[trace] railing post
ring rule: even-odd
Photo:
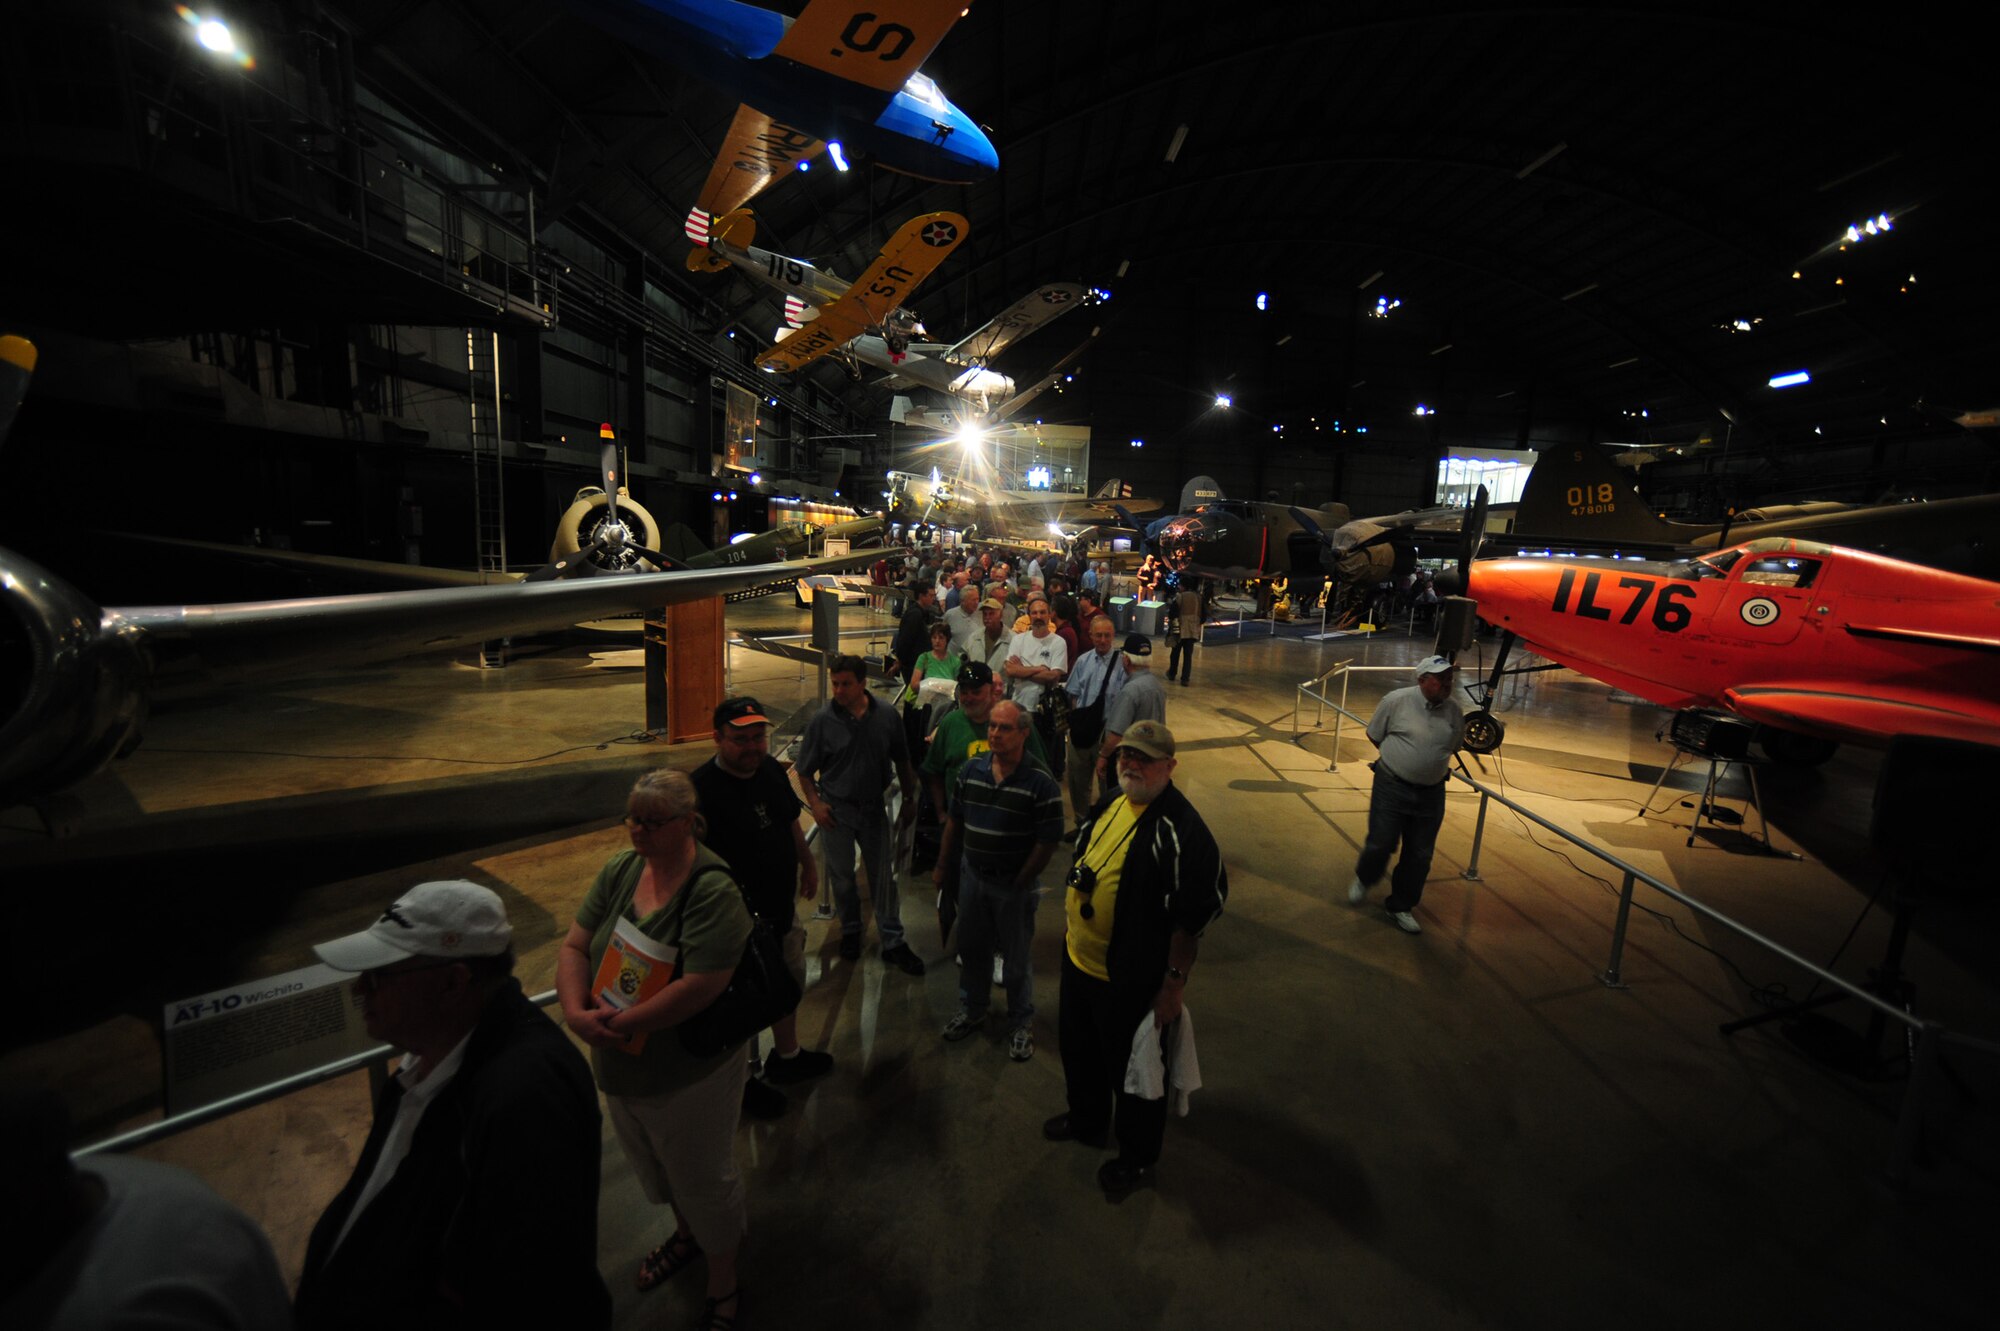
[[[1624,875],[1613,939],[1611,956],[1606,970],[1600,978],[1605,987],[1625,988],[1620,976],[1622,952],[1628,924],[1635,884],[1635,876],[1629,869]]]
[[[1886,1174],[1892,1184],[1903,1188],[1909,1181],[1911,1164],[1921,1131],[1923,1110],[1934,1082],[1939,1059],[1940,1035],[1928,1022],[1915,1029],[1916,1044],[1911,1071],[1906,1085]]]
[[[1469,862],[1462,875],[1467,880],[1480,881],[1478,865],[1485,823],[1490,800],[1489,794],[1482,790],[1480,794],[1480,800]]]

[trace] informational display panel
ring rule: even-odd
[[[376,1046],[364,1029],[353,975],[321,964],[166,1004],[163,1010],[164,1098],[167,1115],[186,1112]]]
[[[746,472],[763,470],[765,463],[761,455],[757,436],[759,396],[740,385],[729,383],[726,387],[724,437],[722,451],[725,468]]]

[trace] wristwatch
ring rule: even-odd
[[[1187,976],[1183,971],[1169,964],[1166,969],[1166,977],[1173,980],[1185,983]]]

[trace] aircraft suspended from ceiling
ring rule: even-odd
[[[770,372],[794,372],[874,331],[882,344],[897,355],[921,327],[901,302],[964,240],[969,227],[962,215],[946,212],[930,213],[905,222],[858,281],[848,285],[801,262],[754,248],[755,219],[747,210],[738,210],[720,219],[704,248],[691,251],[686,262],[691,271],[720,271],[735,265],[779,289],[819,302],[812,318],[759,357],[758,366]]]
[[[738,209],[766,188],[838,144],[845,155],[865,155],[883,169],[941,183],[974,184],[998,170],[997,151],[979,127],[919,68],[966,10],[966,0],[872,0],[865,10],[831,0],[811,0],[797,18],[729,0],[570,0],[595,23],[643,51],[674,62],[741,99],[696,207],[711,219]]]
[[[1843,741],[1883,747],[1898,736],[1914,735],[2000,745],[2000,701],[1989,686],[2000,658],[2000,584],[1861,551],[1801,540],[1767,537],[1677,563],[1586,559],[1508,558],[1475,561],[1485,510],[1484,491],[1465,518],[1458,567],[1440,579],[1444,589],[1466,588],[1480,616],[1506,632],[1484,692],[1489,705],[1516,639],[1554,661],[1667,707],[1727,713],[1758,726],[1758,743],[1775,759],[1799,763],[1822,761]],[[1474,752],[1489,752],[1502,741],[1502,725],[1484,707],[1467,718],[1466,745]]]
[[[865,277],[851,284],[804,261],[755,246],[756,222],[751,212],[740,210],[717,221],[687,258],[687,268],[700,273],[732,269],[785,297],[786,324],[806,330],[818,355],[832,352],[888,372],[887,387],[923,387],[949,396],[958,404],[951,412],[926,414],[899,397],[891,418],[916,426],[953,432],[968,423],[1007,420],[1059,377],[1061,369],[1083,351],[1088,341],[1028,389],[1017,391],[1013,380],[988,368],[996,355],[1070,310],[1094,303],[1091,293],[1077,283],[1046,283],[956,343],[947,345],[917,341],[927,333],[912,311],[901,307],[844,313],[863,292],[871,303],[881,302],[884,293],[869,291],[883,282],[874,274],[920,223],[943,221],[957,225],[960,241],[966,234],[962,219],[951,213],[912,220]],[[869,317],[878,331],[858,330],[842,345],[828,345],[834,336]],[[948,245],[930,254],[912,251],[933,269],[953,247]],[[906,280],[899,285],[904,297],[917,283]],[[996,411],[990,408],[994,398],[1006,398]],[[782,351],[801,335],[786,337]]]

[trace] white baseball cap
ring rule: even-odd
[[[1413,677],[1420,678],[1426,675],[1447,673],[1456,669],[1456,662],[1442,655],[1433,655],[1420,663],[1413,672]]]
[[[456,959],[495,956],[506,952],[513,936],[502,901],[493,891],[464,879],[419,883],[396,901],[366,930],[314,946],[314,951],[321,961],[337,970],[355,972],[379,969],[413,957]]]

